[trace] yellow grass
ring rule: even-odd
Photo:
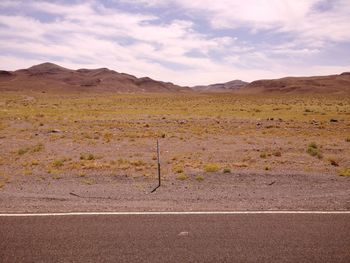
[[[350,162],[349,141],[350,118],[350,97],[344,96],[260,96],[224,94],[107,94],[59,95],[35,93],[4,93],[0,96],[0,134],[6,138],[0,150],[0,161],[1,169],[10,171],[11,175],[23,174],[23,166],[34,175],[48,173],[60,173],[76,175],[83,171],[87,176],[98,171],[131,175],[156,174],[155,139],[161,139],[162,166],[165,176],[175,173],[181,174],[185,171],[202,172],[215,172],[228,165],[236,170],[257,169],[273,166],[274,171],[289,169],[296,171],[326,171],[337,172],[335,167],[329,165],[329,159],[336,151],[339,166],[348,166]],[[316,148],[307,146],[311,141],[316,141]],[[33,97],[30,101],[26,100],[24,94]],[[337,123],[331,123],[329,119],[338,119]]]

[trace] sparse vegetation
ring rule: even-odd
[[[81,153],[80,156],[80,160],[95,160],[95,156],[91,153]]]
[[[181,166],[177,166],[173,167],[173,170],[174,172],[179,174],[184,173],[184,168]]]
[[[263,159],[267,158],[267,153],[264,152],[260,154],[260,158],[264,158]]]
[[[204,171],[207,172],[216,172],[220,170],[220,166],[218,164],[212,163],[208,163],[210,164],[205,164],[204,167]]]
[[[39,152],[43,150],[44,149],[44,145],[40,143],[35,145],[29,150],[34,153],[35,152]]]
[[[223,169],[223,173],[231,173],[231,169],[226,167],[226,168]]]
[[[82,177],[86,177],[86,173],[82,172],[80,172],[77,174],[78,175],[76,176],[81,178]]]
[[[315,142],[313,142],[308,145],[307,153],[312,156],[321,159],[323,158],[323,156],[318,146]]]
[[[340,176],[349,177],[350,175],[350,168],[341,168],[343,169],[339,169],[338,173]]]
[[[30,148],[26,147],[27,148],[22,148],[17,151],[18,155],[23,155],[30,151]]]
[[[183,181],[188,179],[189,178],[186,174],[182,173],[180,174],[175,178],[178,180]]]
[[[112,95],[88,94],[80,96],[41,94],[36,94],[30,103],[23,101],[22,95],[7,93],[0,97],[0,115],[1,135],[6,139],[0,150],[0,163],[2,170],[15,174],[22,174],[26,170],[31,171],[37,177],[49,170],[53,173],[72,174],[75,178],[81,171],[88,176],[95,174],[108,174],[112,171],[118,174],[131,174],[135,176],[152,175],[156,174],[156,157],[154,149],[154,142],[157,137],[166,142],[166,148],[162,148],[162,170],[166,176],[177,175],[185,173],[217,172],[228,173],[228,167],[240,170],[260,170],[272,166],[274,171],[289,169],[302,172],[308,169],[312,172],[334,173],[330,166],[346,165],[349,161],[347,145],[350,140],[349,134],[344,134],[350,127],[350,106],[349,97],[294,96],[263,95],[259,97],[230,94],[119,94]],[[313,165],[314,160],[307,158],[301,161],[300,150],[318,158],[327,157],[326,161]],[[305,148],[305,144],[313,140],[317,141]],[[71,161],[64,161],[56,156],[63,156]],[[331,123],[330,119],[338,119],[337,123]]]
[[[56,159],[58,160],[54,160],[52,163],[52,167],[57,168],[59,168],[63,166],[64,165],[65,159]]]
[[[21,148],[17,151],[18,155],[23,155],[27,153],[34,153],[42,151],[44,148],[43,144],[40,143],[33,146],[30,146]]]
[[[204,177],[200,175],[197,175],[195,178],[196,181],[200,182],[204,181]]]

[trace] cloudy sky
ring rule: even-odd
[[[289,75],[299,76],[332,74],[350,71],[350,0],[168,0],[80,0],[32,1],[0,0],[0,69],[13,70],[48,61],[73,69],[107,67],[120,72],[126,72],[140,77],[145,76],[186,85],[208,84],[238,79],[249,81],[264,78],[274,78]]]

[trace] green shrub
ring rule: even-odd
[[[224,168],[223,171],[223,173],[231,173],[231,169],[229,168]]]
[[[313,142],[308,145],[307,153],[312,156],[321,159],[323,158],[323,156],[316,143],[314,142]]]

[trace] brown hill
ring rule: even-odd
[[[206,86],[199,86],[191,87],[191,89],[195,91],[208,92],[225,92],[236,91],[245,87],[248,83],[240,80],[234,80],[225,83],[213,84]]]
[[[190,91],[190,88],[178,86],[168,82],[157,81],[150,78],[138,78],[134,76],[110,70],[106,68],[94,69],[84,69],[72,70],[50,63],[43,63],[32,67],[11,72],[9,71],[0,71],[0,91],[20,91],[24,90],[37,91],[42,91],[81,92],[85,91],[104,92],[179,92]]]
[[[287,94],[285,93],[296,94],[350,94],[350,72],[346,72],[339,75],[322,76],[308,77],[288,77],[279,79],[267,80],[258,80],[253,82],[249,84],[243,89],[238,92],[242,93],[253,93],[251,94],[260,93],[280,93]]]

